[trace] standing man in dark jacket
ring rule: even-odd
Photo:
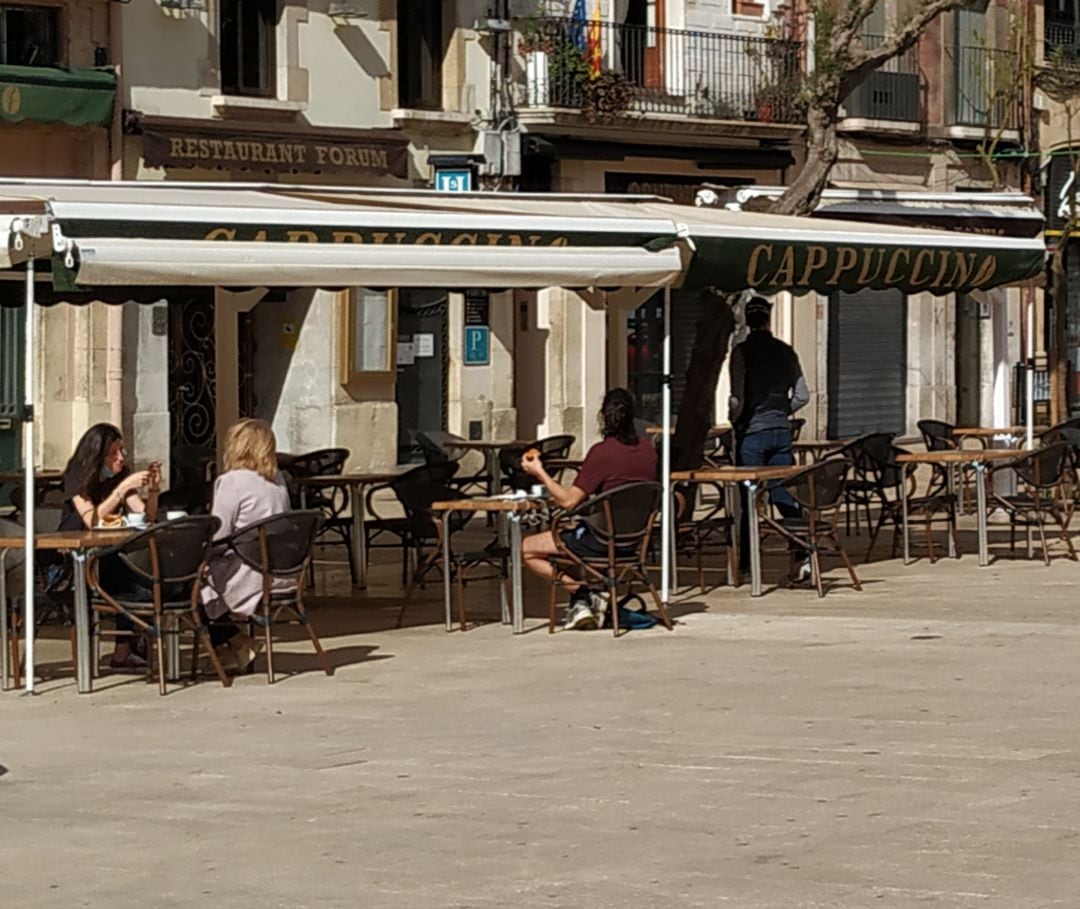
[[[772,303],[757,295],[746,303],[745,316],[750,335],[733,349],[730,364],[731,395],[729,405],[729,418],[735,433],[738,464],[748,466],[786,466],[794,464],[790,423],[791,414],[809,403],[809,394],[797,355],[791,346],[774,337],[769,329]],[[770,496],[783,518],[799,517],[800,509],[784,488],[770,488]],[[744,521],[742,555],[744,562],[748,557],[748,526]]]

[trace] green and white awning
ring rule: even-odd
[[[788,217],[749,212],[650,203],[644,207],[656,216],[676,219],[696,247],[683,287],[714,287],[727,293],[750,289],[769,295],[779,291],[830,293],[890,288],[897,288],[908,294],[928,292],[937,295],[968,292],[1028,281],[1043,272],[1046,252],[1044,242],[1037,238],[1004,237],[833,220]]]
[[[1025,281],[1042,272],[1045,255],[1042,241],[678,206],[649,197],[531,195],[489,193],[453,194],[260,185],[0,181],[0,233],[8,231],[8,262],[19,262],[18,232],[9,229],[15,217],[34,214],[49,221],[53,288],[65,292],[117,290],[116,298],[136,287],[189,286],[506,288],[711,286],[725,292],[844,292],[895,287],[909,293],[948,294]]]
[[[0,65],[0,118],[13,122],[28,120],[45,123],[61,123],[73,126],[108,126],[113,119],[117,76],[109,69],[67,69],[55,67]]]

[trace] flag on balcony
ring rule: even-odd
[[[586,0],[575,0],[569,28],[569,35],[572,42],[583,54],[587,52],[588,42],[586,34],[587,21]]]
[[[595,79],[599,77],[601,73],[602,56],[601,41],[601,13],[599,0],[595,0],[592,17],[588,25],[587,56],[590,78]]]

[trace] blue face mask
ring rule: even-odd
[[[106,466],[102,468],[101,474],[102,480],[107,480],[115,476],[115,472],[110,468]]]

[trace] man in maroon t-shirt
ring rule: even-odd
[[[577,507],[589,496],[631,483],[657,480],[657,458],[655,448],[649,439],[638,437],[634,424],[634,401],[628,390],[617,388],[606,392],[600,412],[603,440],[591,447],[572,485],[566,487],[552,479],[538,456],[522,458],[522,469],[543,484],[554,504],[568,511]],[[559,582],[571,592],[571,601],[564,628],[577,629],[602,625],[608,604],[605,597],[590,590],[587,586],[564,575]],[[548,582],[556,580],[556,569],[548,559],[559,551],[551,530],[525,537],[522,547],[524,565]],[[583,524],[562,534],[562,543],[572,551],[584,556],[603,556],[607,550]]]

